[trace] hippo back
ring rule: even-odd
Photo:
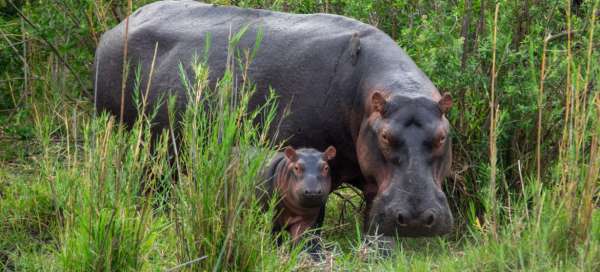
[[[129,70],[124,91],[124,122],[131,124],[137,115],[132,98],[135,87],[135,69],[141,68],[140,90],[146,90],[154,52],[156,47],[156,61],[148,96],[151,103],[168,94],[177,95],[177,108],[182,109],[186,101],[179,69],[180,63],[184,66],[189,78],[192,74],[190,66],[196,57],[203,57],[206,42],[209,38],[208,62],[210,69],[210,79],[214,84],[223,74],[226,66],[228,42],[231,36],[244,27],[249,27],[237,46],[242,49],[254,47],[258,33],[262,32],[263,39],[249,70],[252,81],[257,84],[258,92],[251,101],[251,108],[264,102],[270,86],[277,91],[280,104],[285,105],[294,100],[292,115],[307,110],[322,112],[327,108],[327,103],[344,98],[347,94],[332,92],[336,72],[346,55],[351,35],[356,32],[380,32],[373,27],[345,17],[325,14],[299,15],[260,10],[218,6],[189,1],[161,1],[141,7],[126,20],[104,34],[96,52],[96,106],[98,110],[106,110],[120,116],[123,69],[124,44],[126,40]],[[279,129],[282,140],[306,128],[306,120],[316,123],[330,114],[297,115],[298,119],[293,116]],[[161,128],[167,126],[167,114],[163,111],[155,120]]]

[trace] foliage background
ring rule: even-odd
[[[453,129],[454,157],[453,172],[445,187],[458,218],[455,234],[439,241],[423,242],[407,241],[400,257],[377,262],[384,267],[407,266],[425,269],[446,267],[476,269],[488,268],[503,269],[547,268],[599,269],[598,176],[593,174],[599,160],[597,154],[599,119],[598,77],[600,70],[598,16],[598,1],[527,0],[517,1],[457,0],[452,1],[360,0],[258,0],[218,1],[207,2],[301,13],[325,12],[344,15],[375,25],[393,37],[441,91],[449,91],[453,96],[455,104],[449,116]],[[91,67],[95,48],[102,33],[124,18],[129,11],[151,1],[66,0],[56,1],[0,1],[0,174],[0,238],[0,253],[0,265],[9,270],[41,268],[44,262],[54,262],[48,268],[63,270],[58,256],[73,247],[64,238],[68,225],[54,216],[58,210],[63,211],[50,184],[59,179],[48,162],[56,161],[69,171],[74,169],[65,153],[68,148],[81,148],[84,124],[93,120]],[[356,232],[360,200],[348,189],[332,197],[326,226],[342,225],[325,230],[324,237],[338,246],[337,265],[344,267],[370,267],[350,261],[354,255],[366,252],[364,239]],[[164,269],[182,262],[178,256],[159,254],[163,262],[144,257],[149,270]],[[156,251],[174,251],[175,236],[161,235],[151,248]],[[173,217],[165,215],[147,224],[151,226],[169,225]],[[493,107],[491,107],[492,72],[495,76]],[[296,259],[292,256],[269,259],[274,265],[286,258]],[[540,131],[540,153],[536,153],[538,127]],[[539,227],[540,217],[551,226]],[[498,4],[499,11],[496,25],[493,16]],[[498,106],[497,114],[489,109]],[[305,267],[299,260],[296,267]]]

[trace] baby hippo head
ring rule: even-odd
[[[311,148],[303,148],[295,150],[294,148],[287,146],[284,152],[287,172],[285,184],[279,184],[282,191],[289,202],[293,202],[298,206],[305,208],[315,208],[324,205],[331,189],[331,179],[328,161],[332,160],[336,154],[336,150],[333,146],[329,146],[323,153]]]

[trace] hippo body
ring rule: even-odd
[[[445,141],[449,126],[444,114],[451,103],[450,97],[440,95],[431,82],[397,44],[386,34],[374,27],[346,17],[326,14],[303,15],[205,4],[192,1],[161,1],[141,7],[129,17],[127,28],[125,21],[105,33],[96,51],[95,74],[95,104],[98,110],[120,116],[125,34],[127,30],[127,58],[132,66],[141,68],[140,91],[145,92],[155,50],[156,60],[147,96],[150,104],[169,92],[177,97],[176,109],[182,110],[186,104],[186,96],[179,72],[180,63],[189,77],[192,73],[190,66],[194,58],[208,52],[209,79],[214,84],[223,74],[226,67],[229,37],[248,25],[248,29],[237,45],[241,50],[254,48],[258,32],[263,33],[262,41],[248,69],[249,78],[258,86],[249,104],[250,111],[263,104],[271,87],[276,91],[279,106],[275,124],[280,124],[279,128],[271,128],[271,139],[276,143],[284,142],[295,147],[309,146],[321,150],[330,145],[337,146],[337,157],[330,163],[333,189],[345,182],[363,190],[367,203],[365,228],[388,235],[419,236],[437,235],[448,232],[452,225],[452,216],[440,186],[450,164],[450,141]],[[122,120],[127,124],[133,123],[137,114],[133,101],[135,73],[131,72],[126,80]],[[154,120],[157,130],[168,126],[167,112],[163,107]],[[291,113],[282,118],[286,106]],[[210,48],[204,48],[209,35]]]
[[[336,151],[334,147],[328,147],[323,153],[311,148],[301,148],[296,150],[288,146],[284,152],[278,152],[271,161],[264,168],[260,176],[261,183],[258,187],[258,195],[265,208],[273,197],[279,196],[280,198],[276,207],[276,217],[274,221],[274,232],[285,230],[289,232],[294,242],[298,242],[306,230],[316,226],[324,208],[331,188],[331,179],[328,162],[334,158]]]

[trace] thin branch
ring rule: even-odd
[[[461,61],[461,67],[463,70],[466,66],[466,63],[468,59],[469,51],[470,51],[468,38],[470,21],[471,19],[471,0],[465,0],[464,6],[465,4],[464,11],[463,20],[461,28],[461,36],[463,39],[463,49]]]
[[[184,267],[189,265],[200,261],[207,258],[208,256],[205,255],[205,256],[200,257],[190,261],[183,263],[171,268],[166,270],[168,272],[176,271]]]
[[[82,21],[78,19],[74,12],[70,9],[68,5],[60,4],[60,5],[55,3],[51,5],[57,12],[61,12],[65,14],[74,25],[74,28],[78,26],[83,25]],[[85,38],[86,42],[89,46],[93,48],[97,45],[97,40],[94,35],[95,34],[92,23],[91,21],[86,22],[89,24],[91,31],[92,37],[86,35]],[[86,15],[86,19],[88,18]]]
[[[20,53],[16,47],[16,45],[21,44],[19,43],[12,43],[4,31],[0,27],[0,33],[7,42],[9,46],[15,53],[25,64],[27,63],[25,59]]]
[[[580,32],[582,32],[579,30],[574,30],[570,31],[564,31],[557,34],[548,36],[545,40],[545,42],[549,42],[563,37],[571,36]]]

